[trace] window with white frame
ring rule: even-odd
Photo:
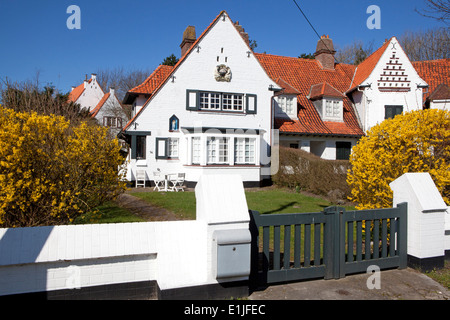
[[[336,99],[324,98],[323,101],[324,112],[323,115],[323,120],[330,121],[343,121],[343,101],[340,99]]]
[[[201,150],[201,141],[200,137],[193,137],[192,140],[192,164],[200,164]]]
[[[257,96],[254,94],[213,92],[207,91],[187,90],[187,100],[186,109],[189,110],[214,111],[221,111],[241,113],[256,114],[257,110]]]
[[[177,138],[161,138],[157,137],[155,141],[155,158],[158,159],[168,159],[172,158],[175,159],[179,157],[179,139]]]
[[[276,98],[277,102],[281,112],[291,117],[296,117],[296,97],[294,96],[288,96],[282,95],[277,97]]]
[[[200,109],[213,110],[220,110],[220,95],[219,93],[209,92],[200,92]]]
[[[168,141],[168,157],[171,158],[178,158],[179,154],[179,139],[177,138],[169,138]]]
[[[235,141],[234,151],[235,153],[235,163],[238,164],[254,164],[255,162],[255,149],[256,139],[254,138],[236,138]]]
[[[224,137],[207,137],[207,164],[228,164],[228,138]]]

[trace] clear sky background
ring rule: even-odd
[[[97,0],[93,1],[77,0],[0,0],[0,80],[7,78],[13,81],[23,81],[34,78],[38,71],[41,84],[53,84],[62,93],[70,91],[71,86],[80,84],[85,76],[102,69],[123,68],[153,70],[168,56],[173,53],[179,59],[182,34],[188,25],[194,25],[198,37],[222,9],[226,10],[233,21],[239,21],[252,40],[256,40],[258,46],[255,51],[279,55],[296,57],[303,53],[314,53],[318,38],[292,0],[173,0],[169,1],[139,0]],[[337,46],[344,47],[359,39],[365,43],[373,42],[374,50],[383,44],[384,39],[403,34],[406,30],[419,31],[442,25],[432,19],[423,17],[413,10],[425,8],[425,0],[334,0],[310,1],[296,0],[319,34],[328,34]],[[69,30],[66,25],[69,15],[66,11],[71,4],[79,5],[81,12],[81,30]],[[378,5],[381,10],[381,29],[367,29],[366,22],[371,14],[365,13],[370,5]]]

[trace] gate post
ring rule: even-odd
[[[407,245],[408,265],[414,267],[418,267],[424,270],[430,270],[444,267],[445,255],[444,241],[445,237],[445,218],[447,207],[429,173],[406,173],[389,184],[393,192],[393,204],[394,206],[402,202],[407,202]]]

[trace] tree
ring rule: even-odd
[[[303,53],[299,56],[298,57],[298,58],[307,59],[315,59],[314,55],[310,53],[309,54]]]
[[[437,28],[424,31],[406,31],[399,39],[400,44],[411,61],[420,61],[427,60],[444,59],[450,57],[450,39],[449,30],[446,28]]]
[[[445,23],[445,24],[449,24],[450,22],[450,2],[447,0],[425,0],[425,3],[427,7],[428,8],[421,11],[416,10],[418,13],[426,17],[429,17]]]
[[[342,48],[337,47],[337,51],[335,56],[336,62],[341,63],[357,65],[364,61],[367,57],[371,55],[373,51],[373,41],[365,45],[362,41],[355,41],[355,42]]]
[[[351,189],[351,200],[358,203],[357,209],[383,208],[392,207],[392,192],[388,184],[406,172],[429,172],[447,204],[450,204],[450,111],[435,109],[428,109],[426,110],[414,111],[398,115],[394,118],[386,120],[370,129],[365,137],[363,137],[353,149],[350,159],[351,166],[347,178],[347,182]]]
[[[36,81],[12,82],[7,79],[2,80],[0,87],[1,100],[3,107],[11,109],[17,112],[35,112],[41,115],[56,115],[63,116],[73,124],[89,119],[89,111],[82,109],[80,105],[68,101],[68,94],[62,94],[56,91],[54,87],[50,85],[45,86],[42,88],[39,82],[37,74]]]
[[[117,169],[123,165],[123,159],[120,155],[120,146],[117,139],[109,139],[107,128],[83,122],[76,126],[69,126],[69,122],[62,116],[48,115],[39,115],[35,112],[19,112],[1,107],[0,112],[0,227],[19,227],[64,224],[72,223],[73,219],[109,200],[113,199],[125,190],[124,172]]]
[[[173,54],[171,54],[171,55],[165,58],[161,64],[163,65],[174,66],[175,66],[178,61],[178,58]]]

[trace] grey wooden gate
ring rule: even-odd
[[[324,211],[315,213],[275,214],[262,215],[255,211],[251,211],[252,253],[251,279],[254,284],[265,284],[315,278],[336,279],[343,277],[347,274],[365,272],[370,265],[375,265],[382,269],[398,267],[405,268],[407,262],[406,245],[407,227],[406,223],[407,213],[407,203],[402,203],[395,208],[372,210],[348,211],[341,207],[328,207]]]

